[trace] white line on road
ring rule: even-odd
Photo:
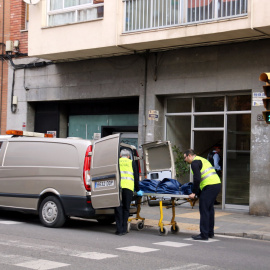
[[[140,253],[144,253],[149,252],[157,251],[160,249],[155,249],[149,248],[138,246],[129,246],[127,247],[118,248],[116,249],[122,250],[134,252]]]
[[[67,256],[79,257],[89,259],[101,260],[102,259],[117,257],[117,255],[103,253],[91,252],[88,253],[76,250],[66,248],[62,248],[53,246],[34,244],[27,244],[21,243],[18,241],[10,241],[4,242],[0,241],[0,245],[6,246],[10,246],[20,248],[32,249],[36,251],[38,250],[40,251]]]
[[[196,242],[211,243],[216,242],[221,240],[214,239],[202,240],[195,240],[191,238],[186,238],[182,240],[186,240]]]
[[[61,263],[52,261],[44,260],[31,260],[33,261],[23,262],[25,263],[13,264],[16,266],[25,267],[25,268],[41,270],[45,270],[54,269],[62,267],[69,266],[69,264]]]
[[[186,264],[181,266],[173,267],[162,269],[158,269],[161,270],[222,270],[222,268],[217,268],[212,266],[199,264],[195,263],[189,263],[191,264]]]
[[[108,258],[111,258],[118,257],[118,255],[107,254],[103,253],[93,252],[88,252],[86,253],[82,253],[76,256],[79,257],[89,259],[100,260]]]
[[[180,247],[191,246],[192,244],[181,243],[177,242],[165,241],[163,242],[154,243],[152,244],[158,245],[162,245],[172,247]]]
[[[65,264],[57,262],[45,260],[42,260],[31,257],[16,255],[12,255],[8,254],[0,253],[0,263],[2,264],[19,266],[27,268],[34,269],[46,270],[53,269],[61,267],[67,266],[70,264]]]

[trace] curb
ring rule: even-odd
[[[221,233],[217,232],[219,233],[215,233],[216,236],[221,235],[235,237],[250,239],[268,241],[270,241],[270,234],[265,234],[247,233]],[[178,233],[182,234],[186,234],[189,235],[198,234],[201,232],[197,231],[189,231],[183,230]],[[145,228],[154,229],[152,230],[157,230],[160,228],[156,225],[145,224],[144,227]]]

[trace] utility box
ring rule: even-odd
[[[6,42],[6,50],[5,48],[6,52],[12,52],[14,48],[14,44],[13,41],[9,40],[7,41]]]

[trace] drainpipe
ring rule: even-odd
[[[1,90],[0,97],[0,132],[1,134],[2,122],[1,120],[2,116],[2,104],[3,88],[3,65],[4,60],[2,58],[1,69],[1,88],[0,92]],[[5,47],[4,38],[4,25],[5,19],[4,21],[5,15],[5,1],[3,0],[3,5],[2,10],[3,8],[2,15],[2,45],[1,43],[2,47],[2,56],[4,52],[4,45]]]
[[[144,121],[143,125],[144,129],[143,140],[143,145],[146,141],[146,129],[147,127],[146,122],[147,118],[146,105],[147,89],[148,72],[148,67],[149,51],[151,50],[146,50],[145,55],[145,65],[144,82],[144,114],[143,121]]]

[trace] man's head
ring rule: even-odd
[[[184,154],[184,161],[190,164],[191,164],[193,160],[196,156],[196,155],[193,149],[189,149],[185,151]]]
[[[130,152],[126,149],[122,149],[120,153],[120,157],[130,158]]]
[[[218,153],[222,152],[221,151],[221,147],[219,146],[214,146],[214,150]]]

